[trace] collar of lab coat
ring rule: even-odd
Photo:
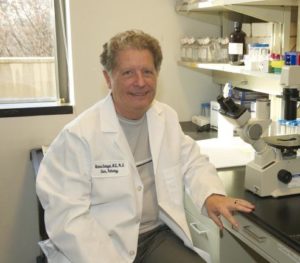
[[[147,119],[150,145],[153,162],[154,167],[154,171],[156,171],[161,145],[161,143],[164,131],[164,125],[165,121],[162,107],[160,105],[155,99],[147,112]],[[101,111],[101,128],[102,132],[114,133],[118,134],[116,138],[116,142],[120,147],[121,150],[125,148],[121,146],[126,144],[128,151],[129,147],[125,138],[121,132],[120,126],[117,115],[114,105],[112,97],[110,92],[104,101],[103,107]]]
[[[117,116],[112,98],[111,93],[111,91],[104,100],[104,103],[102,104],[102,108],[100,112],[100,114],[101,128],[102,132],[118,132],[119,130],[119,125]]]
[[[155,101],[153,101],[153,103],[151,107],[147,112],[147,118],[149,135],[149,139],[152,157],[154,172],[156,175],[158,164],[159,156],[161,149],[161,144],[163,136],[165,129],[165,118],[163,112],[162,107],[160,107],[159,103]]]

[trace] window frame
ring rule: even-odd
[[[73,114],[73,106],[70,87],[70,69],[67,39],[67,21],[66,17],[67,13],[66,11],[68,0],[58,0],[60,1],[53,0],[55,16],[56,54],[55,60],[57,64],[56,69],[56,75],[57,91],[59,94],[60,102],[21,102],[5,104],[0,104],[0,118],[7,117],[22,117],[27,116],[48,115],[69,114]]]

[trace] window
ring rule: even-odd
[[[70,113],[70,106],[66,107],[66,103],[70,103],[69,88],[66,30],[65,9],[65,4],[64,0],[0,0],[0,108],[0,117],[19,115],[54,114],[65,113]],[[42,108],[43,110],[36,110]]]

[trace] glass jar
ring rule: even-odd
[[[219,38],[220,51],[219,52],[219,62],[224,63],[228,63],[229,59],[228,58],[228,47],[229,41],[228,37],[224,37],[226,38]]]
[[[193,47],[195,40],[192,36],[191,38],[188,38],[186,50],[186,61],[193,61]]]
[[[182,61],[187,61],[187,57],[186,52],[187,54],[188,39],[189,38],[185,37],[181,39],[180,42],[180,56]]]

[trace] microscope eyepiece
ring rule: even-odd
[[[225,98],[221,95],[220,94],[217,98],[218,103],[219,103],[222,110],[226,112],[234,113],[240,110],[239,109],[239,108],[232,99],[232,98],[229,97]]]
[[[219,103],[220,107],[220,108],[219,112],[223,115],[225,115],[231,118],[236,119],[240,117],[247,109],[242,105],[236,104],[234,101],[231,97],[224,98],[224,96],[223,95],[219,95],[217,98],[217,102]]]
[[[217,100],[217,101],[219,104],[221,109],[226,112],[227,110],[227,108],[224,102],[225,98],[224,99],[223,95],[218,95]]]

